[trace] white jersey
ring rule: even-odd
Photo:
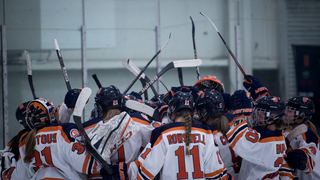
[[[191,141],[189,148],[190,155],[186,156],[185,145],[185,128],[183,123],[175,122],[159,127],[152,131],[151,140],[140,155],[138,160],[130,164],[128,172],[130,179],[153,179],[160,171],[160,180],[175,179],[199,179],[199,180],[208,178],[219,179],[224,179],[233,178],[227,174],[227,173],[217,146],[214,141],[213,133],[210,127],[198,124],[192,124],[191,133]]]
[[[265,179],[279,179],[282,165],[285,163],[284,158],[286,147],[285,140],[283,135],[281,131],[272,131],[268,129],[260,127],[256,127],[248,128],[247,122],[243,121],[228,132],[227,136],[230,143],[230,146],[242,159],[241,165],[238,177],[242,179],[258,180]]]
[[[56,173],[60,173],[61,175],[67,179],[83,179],[87,177],[82,174],[91,174],[101,169],[101,167],[90,154],[87,153],[84,146],[74,139],[79,137],[79,132],[75,124],[70,123],[50,125],[38,130],[36,137],[36,144],[34,152],[34,157],[32,158],[30,163],[24,163],[23,160],[25,156],[25,145],[26,139],[24,138],[20,143],[19,147],[20,156],[17,165],[10,175],[6,175],[14,180],[17,179],[31,179],[34,175],[34,180],[38,177],[47,177],[55,176]],[[45,167],[52,167],[59,170],[52,174],[50,171],[46,172],[39,172],[43,170],[51,170]]]
[[[307,156],[308,156],[307,161],[307,168],[303,171],[296,169],[295,168],[295,172],[298,178],[304,180],[316,180],[320,179],[320,162],[319,145],[319,141],[318,137],[314,134],[312,130],[308,129],[308,131],[300,135],[299,135],[290,142],[290,144],[293,149],[297,149],[298,148],[306,152]],[[286,136],[291,132],[287,131],[283,134]]]
[[[120,162],[124,162],[128,164],[138,159],[139,154],[140,154],[142,149],[146,146],[150,139],[151,133],[154,128],[159,126],[161,125],[157,122],[149,120],[147,116],[141,113],[130,113],[130,118],[139,126],[140,130],[135,134],[126,140],[117,150],[111,157],[110,160],[112,164],[117,164]],[[95,118],[88,121],[84,123],[83,124],[85,131],[89,134],[93,128],[94,127],[102,120],[101,116],[100,118]],[[91,179],[102,179],[100,173],[94,173],[96,174],[92,174],[88,177]]]

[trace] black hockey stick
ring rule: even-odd
[[[91,142],[88,136],[83,127],[81,119],[82,112],[85,106],[85,105],[91,94],[91,89],[87,87],[86,87],[84,88],[83,88],[76,102],[76,103],[73,114],[73,118],[84,140],[85,147],[87,151],[100,165],[110,174],[114,173],[113,172],[109,165],[107,163],[100,155],[91,145]]]
[[[197,59],[197,54],[195,40],[195,27],[194,22],[191,16],[190,17],[192,24],[192,34],[193,44],[194,54],[194,58]],[[197,79],[200,80],[200,75],[199,68],[198,66],[196,67]]]
[[[202,64],[202,60],[200,59],[194,59],[190,60],[183,60],[173,61],[169,63],[149,82],[147,84],[139,93],[139,94],[143,94],[149,87],[157,81],[159,77],[161,77],[164,73],[173,68],[191,67],[201,66],[200,65]]]
[[[67,87],[68,91],[71,90],[71,86],[70,84],[68,75],[64,64],[63,59],[61,54],[60,49],[58,45],[57,39],[53,39],[53,40],[55,47],[56,51],[60,64],[63,76]]]
[[[238,61],[234,55],[225,41],[219,32],[217,28],[214,24],[206,15],[201,12],[200,13],[200,14],[208,19],[214,27],[220,37],[228,51],[229,51],[229,53],[232,57],[235,62],[242,73],[246,79],[248,81],[250,80],[248,79],[246,74],[242,68]]]
[[[132,63],[132,61],[129,59],[124,59],[123,58],[122,63],[124,66],[125,67],[136,76],[137,75],[140,73],[140,69]],[[143,73],[142,73],[139,79],[142,85],[143,88],[146,84],[145,74]],[[148,93],[146,92],[145,94],[144,92],[145,100],[148,100]],[[131,68],[132,64],[135,66],[133,67],[132,66]],[[138,68],[136,69],[132,69],[134,68]],[[136,70],[138,69],[138,71]],[[153,88],[154,90],[154,87]]]
[[[27,64],[28,78],[29,85],[31,89],[33,96],[34,99],[38,99],[38,98],[35,93],[34,84],[33,86],[32,70],[31,61],[30,56],[28,52],[28,51],[25,50],[24,52],[26,57]]]
[[[99,80],[100,79],[98,79],[96,74],[93,74],[92,76],[96,83],[99,89],[100,88],[102,87],[102,86]]]
[[[122,62],[125,67],[135,75],[137,76],[141,71],[132,61],[131,59],[124,59]],[[143,86],[144,88],[149,81],[150,83],[150,80],[143,72],[140,77],[140,82],[141,80]],[[155,89],[153,85],[151,85],[151,88],[156,98],[157,97],[159,101],[160,99],[159,100],[159,95],[158,93]],[[148,92],[144,93],[145,94]],[[141,93],[140,95],[142,95]]]
[[[169,37],[165,44],[164,45],[151,59],[141,71],[135,78],[123,93],[124,94],[126,94],[133,85],[141,75],[143,72],[144,74],[144,72],[150,64],[157,56],[166,46],[168,43],[171,37],[171,32],[169,36]]]

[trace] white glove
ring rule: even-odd
[[[12,167],[16,167],[16,162],[15,155],[11,152],[6,151],[4,150],[0,150],[0,166],[1,174],[0,174],[2,178],[3,173],[10,169]]]

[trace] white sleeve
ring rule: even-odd
[[[70,120],[70,118],[73,112],[73,109],[67,107],[65,103],[61,103],[63,104],[59,105],[58,109],[59,121],[58,123],[68,123]]]

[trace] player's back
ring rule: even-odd
[[[38,130],[35,136],[35,146],[33,154],[35,156],[32,158],[30,163],[24,163],[25,166],[27,166],[29,172],[33,175],[40,171],[51,170],[45,167],[53,167],[55,168],[68,179],[82,179],[85,177],[80,173],[87,174],[97,171],[97,164],[95,160],[86,152],[84,147],[74,139],[79,137],[79,132],[75,124],[69,123],[64,123],[60,124],[50,125],[45,127]],[[20,147],[21,160],[22,162],[25,156],[26,140],[20,142],[21,149]],[[45,173],[42,173],[42,176],[45,176]]]
[[[139,160],[141,163],[140,171],[138,173],[138,177],[146,176],[150,179],[157,175],[160,170],[160,179],[197,179],[214,178],[226,176],[225,168],[219,154],[218,147],[215,145],[211,127],[198,124],[192,124],[191,133],[191,140],[188,150],[189,148],[190,155],[186,155],[186,143],[185,145],[186,137],[184,123],[175,122],[173,123],[156,128],[152,133],[150,142],[141,154]]]

